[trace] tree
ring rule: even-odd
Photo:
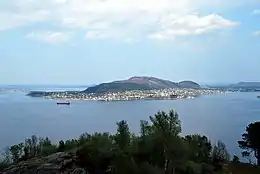
[[[193,135],[187,135],[185,138],[186,143],[187,141],[189,148],[188,146],[189,156],[189,160],[191,160],[195,162],[201,163],[205,163],[209,162],[211,154],[212,148],[211,142],[210,142],[206,136],[196,135],[197,134]]]
[[[2,157],[0,161],[0,170],[1,170],[8,167],[12,162],[12,155],[10,151],[10,148],[7,147],[3,149],[5,150],[1,153],[1,157]]]
[[[218,141],[216,145],[215,144],[213,150],[212,155],[213,159],[217,159],[221,161],[222,162],[229,162],[230,158],[230,157],[225,144],[221,141]]]
[[[126,121],[124,120],[123,120],[117,123],[117,125],[118,129],[117,127],[117,132],[115,136],[115,140],[118,145],[119,145],[120,149],[124,149],[126,147],[130,144],[130,137],[131,139],[130,134],[129,127]]]
[[[243,134],[242,135],[242,140],[238,142],[240,148],[251,154],[253,151],[255,156],[257,160],[257,165],[260,165],[260,133],[259,135],[260,129],[260,122],[250,123],[246,128],[246,132]]]
[[[230,157],[227,150],[226,146],[222,141],[218,141],[216,145],[215,144],[212,152],[213,165],[214,165],[216,170],[222,170],[224,165],[224,163],[225,165],[228,161],[229,163]]]
[[[10,148],[11,156],[12,154],[12,159],[13,163],[18,163],[21,157],[22,157],[23,149],[23,145],[24,147],[23,143],[19,143],[21,144],[11,146]]]
[[[252,154],[247,151],[244,151],[240,154],[242,154],[242,157],[246,158],[248,160],[249,164],[253,164],[252,159]]]
[[[29,151],[28,147],[24,146],[23,150],[24,154],[21,159],[21,160],[25,160],[24,161],[28,159],[29,159]]]
[[[56,152],[57,151],[57,147],[56,146],[52,144],[51,140],[47,137],[45,138],[40,138],[38,139],[37,150],[37,155],[42,156],[50,155],[51,154]]]
[[[81,134],[78,141],[79,141],[79,145],[82,145],[91,139],[91,135],[87,133],[82,133],[84,134]]]
[[[32,158],[36,156],[37,152],[38,138],[34,135],[32,136],[31,137],[31,138],[26,139],[24,144],[25,148],[25,149],[27,152],[25,153],[28,153],[28,158]]]
[[[79,143],[79,141],[75,139],[70,139],[72,140],[66,140],[65,143],[65,150],[71,150],[77,147]]]
[[[32,142],[31,147],[31,156],[34,157],[36,156],[37,152],[38,139],[34,134],[31,138],[31,144]]]
[[[105,173],[108,168],[113,156],[113,152],[114,146],[112,142],[112,139],[110,139],[108,134],[96,134],[92,135],[91,140],[87,141],[78,151],[77,149],[78,163],[81,167],[87,168],[90,173]]]
[[[177,112],[171,110],[168,114],[163,111],[160,111],[155,114],[154,117],[150,116],[150,119],[152,123],[152,129],[153,135],[155,139],[155,149],[159,151],[162,154],[160,158],[158,156],[158,159],[162,158],[163,160],[163,166],[165,173],[166,174],[175,173],[176,165],[179,161],[180,158],[184,156],[184,154],[180,155],[182,148],[182,143],[180,138],[179,135],[181,132],[181,127],[180,120],[179,120]],[[160,163],[159,161],[159,167],[161,164]]]
[[[63,152],[65,149],[65,144],[63,140],[59,141],[58,151],[61,152]]]
[[[141,137],[143,137],[151,135],[151,127],[148,122],[149,121],[143,120],[141,120],[140,123],[140,133]]]
[[[155,154],[154,149],[153,136],[151,128],[151,125],[149,125],[148,121],[142,120],[140,122],[140,137],[135,137],[135,138],[131,140],[134,141],[132,145],[133,147],[135,159],[140,163],[141,163],[144,161],[152,162],[153,155]],[[144,164],[143,166],[148,166]],[[155,156],[154,158],[156,158]]]

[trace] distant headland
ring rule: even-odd
[[[238,82],[240,83],[230,85],[229,87],[234,88],[244,88],[249,89],[247,88],[254,89],[260,89],[260,82]]]
[[[54,92],[50,92],[34,91],[29,93],[28,96],[35,97],[43,97],[47,99],[64,100],[87,100],[110,101],[136,100],[159,100],[174,99],[193,98],[204,94],[208,94],[223,93],[223,91],[219,90],[202,89],[198,83],[191,81],[172,82],[172,81],[161,79],[155,77],[139,76],[135,76],[125,80],[115,81],[107,83],[102,83],[95,86],[89,87],[85,90],[81,91],[74,91]]]
[[[238,83],[226,85],[212,86],[207,86],[210,88],[219,89],[223,89],[231,91],[249,92],[259,92],[260,90],[260,82],[240,82]]]

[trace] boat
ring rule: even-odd
[[[70,102],[57,102],[57,105],[70,105]]]
[[[260,96],[257,96],[257,98],[260,98]]]

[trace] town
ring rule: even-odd
[[[140,90],[126,91],[120,92],[98,93],[94,93],[72,92],[53,92],[45,95],[44,97],[45,99],[66,100],[85,100],[106,101],[119,101],[140,100],[163,100],[180,99],[193,98],[201,95],[218,94],[222,94],[226,92],[224,90],[202,89],[177,89],[172,89],[150,90]]]

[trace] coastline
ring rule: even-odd
[[[105,102],[118,101],[134,101],[141,100],[145,101],[154,100],[180,100],[187,99],[185,100],[194,99],[201,96],[211,95],[226,94],[226,92],[222,92],[224,93],[205,94],[202,94],[194,96],[180,96],[171,98],[171,97],[135,97],[130,97],[124,96],[124,98],[106,98],[101,96],[92,98],[86,98],[68,97],[59,97],[47,96],[41,98],[48,100],[63,101],[101,101]]]

